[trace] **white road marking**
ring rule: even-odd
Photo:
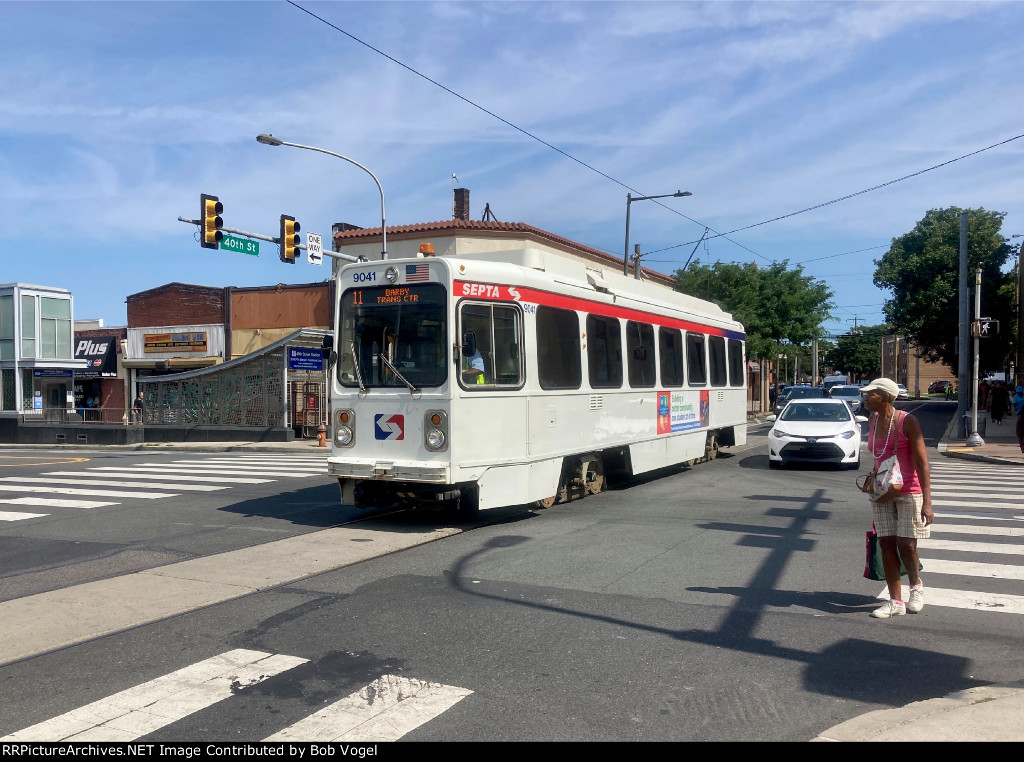
[[[929,587],[925,586],[924,591],[925,611],[930,605],[999,613],[1024,614],[1024,596],[995,594],[964,590],[954,590]],[[884,600],[890,598],[886,588],[877,598]],[[925,574],[930,566],[925,562]]]
[[[1014,555],[1024,555],[1024,545],[1003,543],[985,542],[972,542],[930,539],[919,541],[919,554],[924,555],[929,550],[945,550],[982,553]]]
[[[0,477],[0,490],[3,482],[56,484],[67,485],[77,485],[85,487],[95,485],[127,488],[160,489],[174,489],[186,491],[215,491],[228,488],[226,486],[214,485],[184,485],[152,482],[146,481],[118,481],[96,478],[104,476],[103,474],[94,474],[84,473],[80,475],[86,478],[32,478]]]
[[[0,741],[54,742],[59,741],[128,742],[144,736],[231,696],[241,687],[248,687],[308,661],[298,657],[238,649],[202,661],[1,738]]]
[[[169,464],[160,467],[158,473],[168,472],[173,473],[212,475],[220,474],[238,476],[268,476],[289,478],[294,477],[302,478],[309,476],[325,476],[327,472],[321,473],[307,473],[292,471],[285,472],[276,470],[272,471],[261,467],[234,467],[193,465],[195,466]],[[147,467],[147,471],[154,472],[154,467]]]
[[[14,498],[0,499],[0,503],[11,505],[26,505],[67,508],[76,508],[89,509],[110,506],[120,504],[115,502],[76,500],[55,498],[33,497]]]
[[[21,513],[17,512],[0,511],[0,521],[16,521],[47,516],[47,514]]]
[[[395,741],[411,731],[442,713],[467,696],[473,694],[471,690],[393,675],[385,675],[345,698],[268,737],[264,741],[309,742],[340,742],[344,741],[377,742]]]
[[[1024,528],[1020,527],[996,526],[996,527],[973,525],[945,524],[933,524],[931,528],[932,534],[938,533],[945,534],[949,533],[960,534],[983,535],[1013,537],[1024,537]]]
[[[176,494],[155,492],[151,493],[104,490],[81,489],[64,487],[56,487],[52,488],[43,486],[14,484],[0,484],[0,492],[41,492],[55,494],[93,496],[102,496],[126,498],[142,498],[153,499],[178,496]]]
[[[276,479],[246,478],[234,478],[218,476],[188,476],[180,474],[168,474],[156,467],[140,467],[96,467],[91,471],[103,471],[104,475],[134,478],[150,475],[160,478],[165,481],[199,481],[246,484],[259,484],[272,482]],[[76,475],[81,472],[49,472],[54,474],[67,475]]]
[[[983,512],[957,512],[936,510],[934,512],[936,516],[940,516],[944,518],[954,518],[977,519],[1001,521],[1020,521],[1024,522],[1024,514],[1014,514]],[[933,506],[943,504],[937,501],[933,501]]]
[[[1000,579],[1024,580],[1024,566],[956,561],[941,559],[926,559],[924,574],[943,574]]]

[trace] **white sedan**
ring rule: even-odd
[[[867,417],[853,414],[846,402],[838,399],[808,399],[794,401],[787,405],[779,416],[769,415],[765,419],[774,424],[768,435],[769,466],[776,469],[786,462],[833,463],[845,468],[858,469],[860,464],[861,438],[861,424],[869,422]]]
[[[903,384],[897,384],[898,394],[898,399],[909,399],[909,393],[907,387]]]

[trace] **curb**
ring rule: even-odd
[[[902,741],[1024,741],[1024,726],[1020,722],[1021,712],[1024,707],[1024,680],[1009,684],[981,686],[951,693],[944,697],[915,702],[902,707],[888,708],[869,712],[837,725],[814,738],[812,742]]]

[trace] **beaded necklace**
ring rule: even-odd
[[[869,444],[869,448],[873,455],[876,459],[881,458],[887,450],[890,437],[893,429],[893,425],[898,412],[894,409],[889,419],[889,424],[885,440],[879,452],[876,447],[876,441],[877,426],[873,426],[871,432],[871,438]],[[878,419],[876,417],[876,425]],[[898,438],[898,430],[897,435]]]

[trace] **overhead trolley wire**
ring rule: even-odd
[[[722,237],[741,248],[766,261],[775,261],[730,238],[732,234],[789,218],[863,195],[943,167],[1023,138],[1024,133],[932,166],[877,185],[795,211],[721,233],[654,198],[656,204],[695,224],[707,228],[701,238],[706,242],[711,238]],[[632,192],[643,195],[641,191],[585,162],[473,101],[350,33],[291,0],[285,0],[292,6],[324,24],[464,102],[591,171]],[[644,256],[700,242],[700,239],[653,250]],[[705,237],[709,230],[715,235]]]

